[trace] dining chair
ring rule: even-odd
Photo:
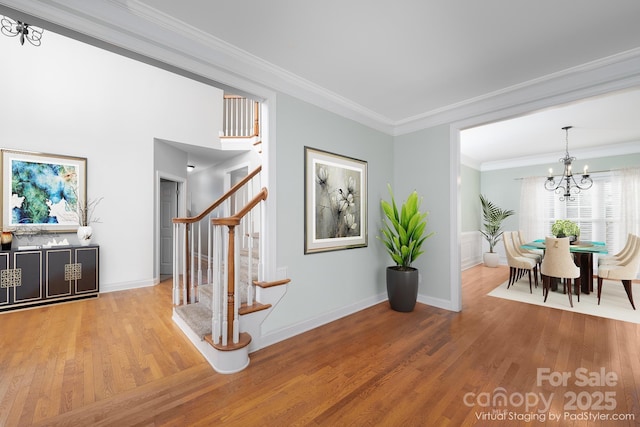
[[[564,287],[569,299],[570,306],[573,307],[572,298],[572,279],[574,279],[576,292],[579,302],[580,298],[580,268],[575,264],[574,259],[570,252],[570,242],[568,237],[561,238],[545,237],[545,255],[542,261],[541,270],[543,285],[544,302],[546,302],[548,297],[551,282],[551,278],[557,278],[564,281]]]
[[[514,246],[516,250],[520,255],[520,256],[524,256],[535,260],[538,267],[538,272],[540,270],[543,254],[541,251],[535,251],[521,248],[526,241],[523,236],[522,230],[518,230],[517,232],[512,232],[512,237],[514,241]]]
[[[503,232],[503,242],[507,258],[507,262],[510,268],[510,274],[507,289],[523,276],[525,271],[528,272],[530,291],[532,294],[532,281],[531,272],[534,271],[535,282],[536,288],[538,285],[537,262],[530,258],[519,256],[514,247],[512,232]]]
[[[632,293],[632,280],[636,279],[640,266],[640,238],[635,236],[633,249],[625,258],[620,260],[618,264],[606,264],[598,266],[598,304],[600,304],[602,287],[604,279],[613,280],[621,280],[632,307],[635,311],[635,306]]]
[[[632,254],[635,245],[638,238],[635,234],[629,233],[625,244],[621,251],[613,255],[599,257],[598,261],[598,265],[609,264],[617,264],[621,262],[626,260],[626,258]]]

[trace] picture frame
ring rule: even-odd
[[[304,254],[364,247],[368,246],[367,198],[367,162],[353,158],[309,147],[304,147],[305,167],[305,231]]]
[[[2,191],[2,230],[22,234],[76,232],[79,225],[75,208],[78,202],[86,201],[87,158],[5,149],[0,149],[0,187]]]

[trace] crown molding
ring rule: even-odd
[[[223,85],[266,98],[276,91],[295,97],[384,133],[394,136],[410,133],[434,126],[451,123],[461,129],[617,90],[640,86],[640,48],[621,53],[529,81],[398,121],[394,121],[343,97],[172,17],[137,0],[1,0],[0,4],[154,60],[210,79]]]
[[[547,153],[539,155],[521,157],[496,161],[485,162],[480,165],[479,169],[481,172],[522,167],[557,163],[564,153],[559,151],[554,153]],[[571,155],[581,160],[622,155],[635,154],[640,153],[640,141],[634,141],[632,142],[613,144],[591,148],[571,149]]]

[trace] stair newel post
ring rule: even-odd
[[[227,305],[226,309],[227,317],[231,313],[235,312],[235,251],[235,224],[228,224],[228,260],[227,264],[228,270],[227,279],[228,283],[227,288]],[[227,323],[227,336],[234,339],[234,331],[233,333],[235,319],[233,317],[231,321]]]
[[[259,124],[259,104],[257,101],[253,101],[254,108],[254,112],[253,123],[254,123],[253,128],[253,135],[257,137],[260,133]]]
[[[222,253],[222,266],[224,266],[222,282],[221,303],[222,322],[221,323],[221,335],[222,345],[226,346],[228,343],[228,312],[227,308],[228,300],[228,282],[229,270],[228,266],[229,262],[228,249],[228,229],[224,226],[222,233],[222,245],[221,249]]]

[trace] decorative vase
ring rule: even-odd
[[[419,273],[418,269],[411,267],[401,269],[399,266],[391,266],[387,268],[386,276],[387,292],[390,305],[393,310],[401,312],[410,312],[414,309],[417,299],[419,279]]]
[[[84,246],[88,246],[91,242],[92,234],[92,227],[90,226],[79,226],[77,230],[77,235],[80,245]]]
[[[7,231],[3,231],[1,234],[0,241],[2,250],[5,251],[10,250],[12,245],[12,240],[13,236],[11,232]]]

